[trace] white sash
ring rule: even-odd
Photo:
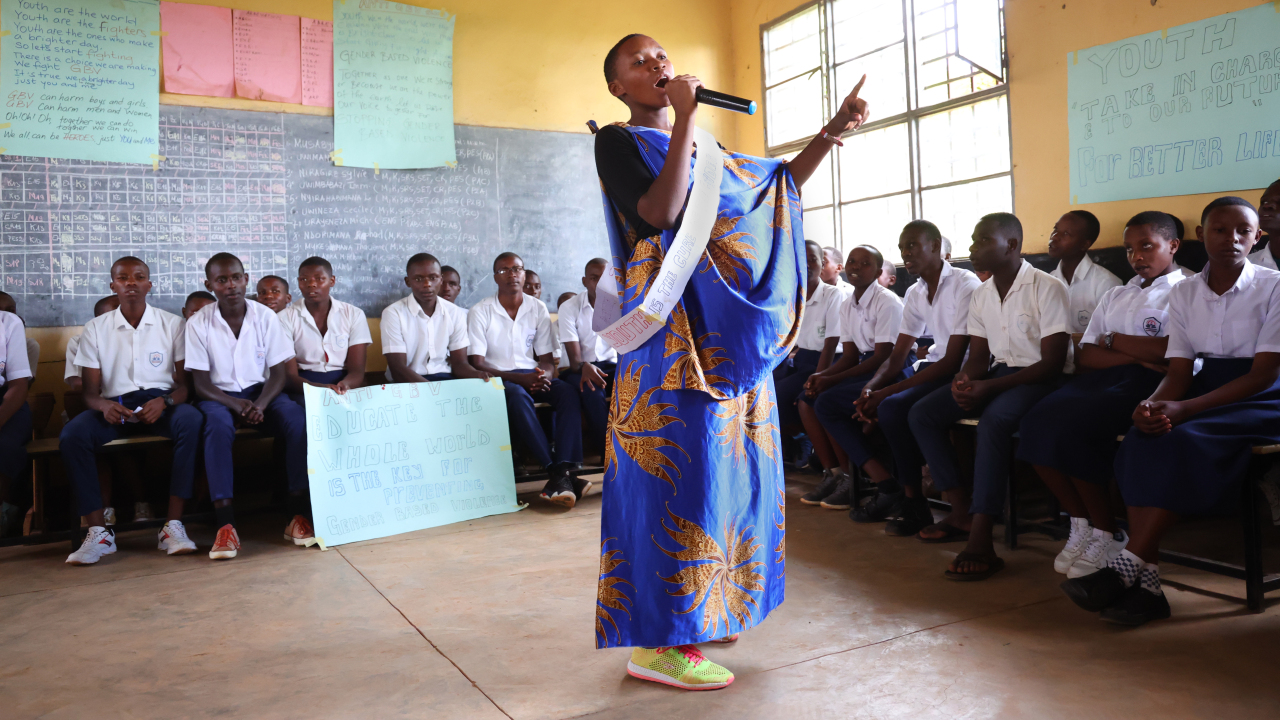
[[[708,131],[695,127],[696,154],[693,171],[693,185],[681,225],[659,269],[658,274],[640,305],[620,318],[621,292],[615,280],[617,276],[625,277],[625,267],[603,275],[599,283],[592,327],[621,354],[635,350],[661,329],[680,298],[709,241],[718,210],[723,169],[723,157],[718,143]]]

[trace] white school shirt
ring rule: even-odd
[[[365,315],[357,306],[331,298],[331,308],[327,316],[326,332],[322,337],[313,316],[306,308],[304,299],[298,299],[277,314],[287,336],[292,340],[299,370],[319,372],[329,372],[344,369],[349,347],[364,344],[371,344],[372,340]]]
[[[841,312],[845,301],[853,292],[852,286],[848,284],[848,291],[841,287],[820,282],[811,297],[805,298],[805,309],[797,339],[797,348],[813,351],[822,351],[827,337],[833,337],[839,339],[841,335]]]
[[[874,282],[864,292],[862,298],[858,298],[855,292],[851,292],[843,302],[840,315],[841,343],[852,342],[860,353],[872,351],[877,343],[895,343],[900,330],[903,313],[903,302],[894,292]]]
[[[617,352],[606,340],[592,329],[594,310],[589,300],[589,292],[585,291],[567,300],[559,308],[558,319],[559,341],[563,343],[573,341],[579,343],[583,362],[600,362],[617,363]],[[567,351],[565,355],[567,365]]]
[[[1169,296],[1169,342],[1165,358],[1247,358],[1261,352],[1280,353],[1280,273],[1247,262],[1235,284],[1220,297],[1208,285],[1209,267],[1175,286]]]
[[[103,397],[118,397],[137,390],[156,389],[171,390],[174,386],[173,376],[176,363],[184,360],[184,325],[181,317],[154,307],[148,304],[136,329],[127,321],[119,308],[88,321],[79,340],[75,366],[99,369],[102,375],[101,393]]]
[[[1249,254],[1248,260],[1255,265],[1273,270],[1280,270],[1275,257],[1272,253],[1272,248],[1276,242],[1280,242],[1280,235],[1272,238],[1266,247],[1255,251]]]
[[[552,353],[554,348],[549,311],[543,302],[525,294],[514,321],[495,295],[484,298],[469,310],[467,320],[469,343],[468,354],[483,356],[488,363],[499,371],[528,370],[538,366],[534,356]]]
[[[9,382],[23,378],[33,378],[24,324],[15,314],[0,310],[0,387]]]
[[[928,300],[928,284],[919,278],[905,293],[901,334],[916,338],[931,336],[934,341],[923,361],[932,363],[940,361],[944,357],[951,335],[968,335],[968,319],[970,303],[974,291],[982,284],[975,274],[965,269],[956,268],[944,260],[932,304]]]
[[[81,368],[75,362],[81,335],[78,335],[68,340],[66,351],[64,377],[64,381],[73,378],[78,378],[82,376]]]
[[[1137,275],[1126,284],[1108,291],[1100,300],[1082,337],[1080,342],[1098,345],[1102,336],[1108,333],[1116,333],[1141,337],[1164,337],[1168,335],[1168,313],[1169,297],[1173,288],[1188,277],[1185,269],[1175,264],[1167,274],[1156,279],[1146,288],[1142,287],[1143,278]]]
[[[246,314],[243,320],[240,334],[237,338],[219,311],[218,303],[210,303],[188,318],[185,334],[185,369],[208,371],[215,386],[226,392],[237,392],[265,381],[269,375],[269,369],[295,356],[293,345],[277,315],[267,306],[246,299]]]
[[[979,286],[972,294],[968,322],[968,335],[986,338],[994,363],[1014,368],[1025,368],[1041,360],[1040,344],[1042,337],[1068,331],[1068,298],[1066,286],[1059,280],[1037,269],[1024,260],[1002,303],[993,278]],[[1074,371],[1070,350],[1064,368],[1064,374]]]
[[[405,353],[407,368],[422,376],[452,372],[448,361],[450,351],[468,348],[466,311],[444,299],[437,297],[435,310],[429,317],[414,297],[410,295],[386,307],[381,315],[382,354]],[[388,380],[393,379],[389,368],[385,373]]]
[[[1050,274],[1068,287],[1068,333],[1084,332],[1102,296],[1111,289],[1122,285],[1122,281],[1112,273],[1096,263],[1086,254],[1077,267],[1073,275],[1072,281],[1068,284],[1061,270],[1061,262]]]

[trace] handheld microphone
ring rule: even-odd
[[[754,115],[757,110],[757,103],[751,100],[711,90],[700,86],[695,92],[696,101],[700,104],[750,115]],[[664,78],[657,83],[660,88],[665,86],[668,79]]]

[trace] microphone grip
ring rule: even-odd
[[[698,103],[709,106],[750,115],[754,115],[757,109],[757,103],[751,100],[711,90],[700,86],[696,91],[695,96]]]

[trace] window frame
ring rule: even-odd
[[[910,183],[909,189],[863,197],[845,198],[841,188],[840,153],[834,148],[830,155],[832,199],[828,204],[803,208],[803,212],[825,210],[833,212],[834,245],[844,252],[842,208],[853,203],[909,194],[913,220],[923,218],[923,195],[927,192],[1009,176],[1010,208],[1016,213],[1016,192],[1013,175],[1011,108],[1009,104],[1009,61],[1006,21],[1006,0],[999,0],[1001,42],[1001,77],[994,87],[924,106],[919,101],[922,88],[918,86],[917,68],[916,0],[899,0],[902,8],[904,53],[903,57],[907,110],[889,117],[874,119],[857,130],[841,135],[842,139],[861,132],[868,132],[902,124],[906,124]],[[835,0],[811,0],[759,26],[761,105],[766,156],[777,157],[799,152],[813,139],[813,135],[775,145],[769,145],[768,108],[768,91],[784,83],[816,72],[820,75],[822,119],[824,127],[834,114],[834,106],[844,99],[833,97],[832,81],[837,68],[893,46],[895,42],[834,63],[835,39],[831,23]],[[923,185],[919,125],[924,118],[999,97],[1005,97],[1009,159],[1006,171],[930,185]],[[814,8],[818,9],[819,66],[769,84],[767,79],[768,57],[765,37],[770,29]],[[968,246],[964,238],[950,238],[952,242],[952,260],[966,258]],[[986,74],[974,65],[974,72],[966,76],[946,79],[946,83]],[[934,61],[946,62],[951,57],[962,59],[957,52],[952,51]],[[944,6],[955,6],[956,0],[944,0]],[[956,27],[953,21],[943,32]]]

